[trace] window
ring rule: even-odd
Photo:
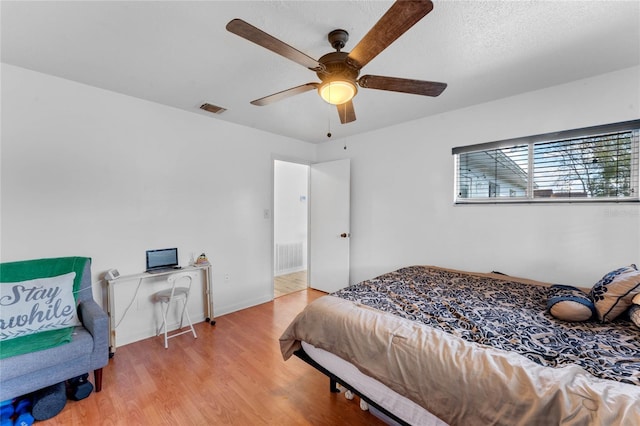
[[[589,201],[638,201],[640,181],[639,174],[639,146],[640,120],[625,122],[462,147],[453,148],[456,165],[456,203],[465,203]]]

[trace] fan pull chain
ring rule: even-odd
[[[345,106],[344,111],[344,118],[343,122],[346,123],[347,119],[347,109]],[[347,150],[346,139],[345,137],[344,144],[343,150]]]
[[[327,108],[328,113],[327,117],[328,121],[328,128],[327,137],[330,138],[331,138],[332,134],[331,133],[331,104],[327,104]],[[330,98],[330,94],[331,88],[329,85],[329,96]]]

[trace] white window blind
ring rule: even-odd
[[[640,181],[639,174],[639,146],[640,120],[626,122],[507,140],[463,147],[453,148],[456,164],[456,175],[455,202],[460,203],[475,203],[561,201],[638,201]]]

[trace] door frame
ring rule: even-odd
[[[307,198],[309,201],[311,197],[310,190],[310,170],[313,163],[310,161],[299,158],[280,155],[272,154],[271,159],[271,190],[270,199],[271,221],[271,239],[270,243],[271,259],[271,299],[274,300],[275,286],[275,200],[275,162],[278,161],[304,165],[308,166],[307,175]],[[306,255],[307,259],[307,272],[310,267],[310,246],[309,242],[310,236],[310,212],[308,208],[307,213],[307,251]],[[309,274],[308,271],[306,280],[307,288],[309,288]]]

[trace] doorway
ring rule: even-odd
[[[309,165],[279,160],[274,160],[274,268],[274,298],[298,291],[308,289],[308,215]]]

